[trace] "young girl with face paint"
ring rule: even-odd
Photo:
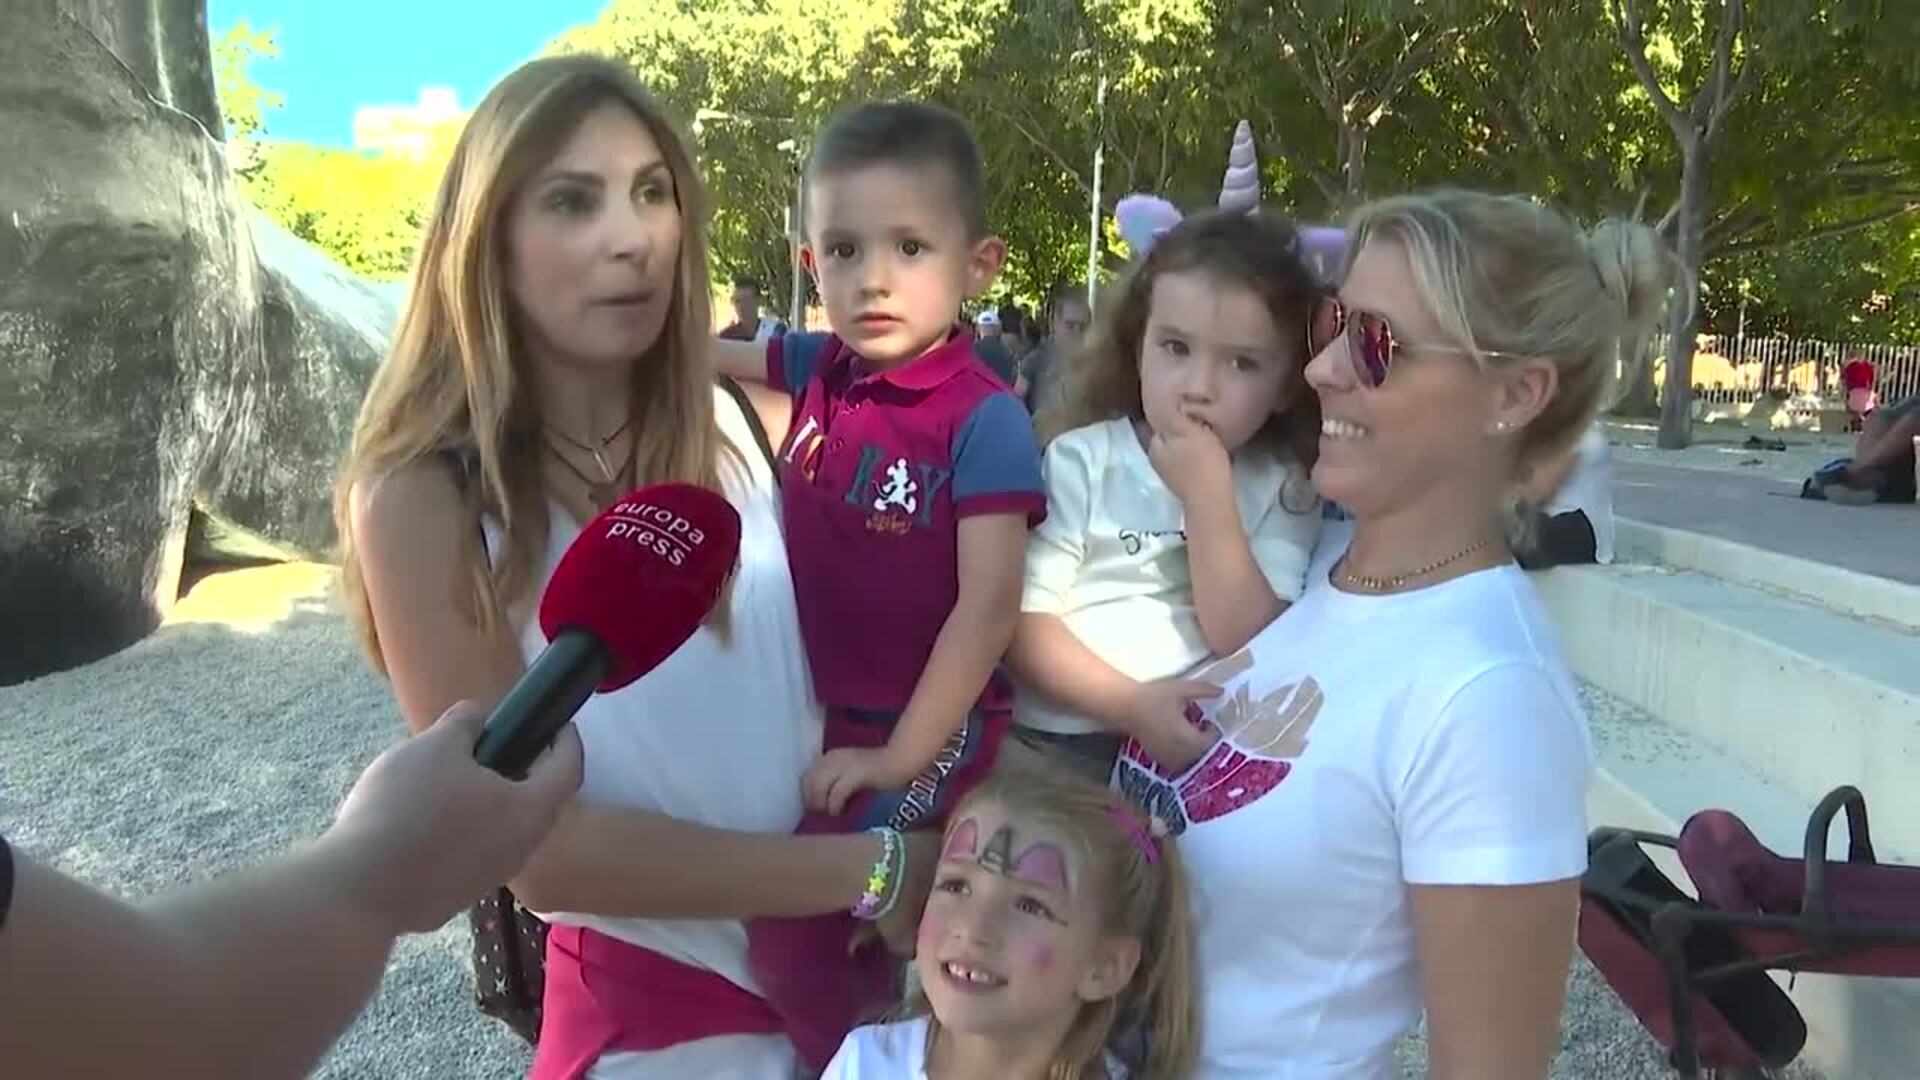
[[[918,981],[897,1022],[859,1028],[850,1034],[826,1072],[827,1080],[912,1077],[945,1080],[1177,1080],[1192,1073],[1197,1041],[1191,977],[1186,884],[1177,851],[1161,825],[1112,792],[1077,778],[1005,764],[996,775],[961,804],[950,820],[933,889],[920,925],[915,968]]]

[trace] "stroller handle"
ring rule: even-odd
[[[1831,932],[1830,916],[1826,909],[1825,882],[1828,837],[1834,816],[1844,808],[1849,834],[1848,863],[1875,863],[1864,797],[1857,788],[1847,785],[1833,789],[1821,801],[1810,815],[1805,840],[1805,874],[1802,915],[1816,924],[1818,933],[1826,934]]]

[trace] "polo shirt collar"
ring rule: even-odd
[[[968,332],[956,326],[943,343],[922,356],[899,367],[888,370],[870,372],[851,346],[844,345],[836,365],[843,368],[853,383],[870,385],[883,382],[910,391],[928,391],[944,383],[966,368],[973,359],[973,339]]]

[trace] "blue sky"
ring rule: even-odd
[[[209,0],[209,29],[215,40],[242,17],[257,29],[276,28],[281,58],[254,62],[253,77],[262,87],[283,94],[286,104],[266,117],[269,134],[274,137],[342,146],[350,144],[353,113],[360,104],[411,104],[424,86],[454,87],[463,108],[470,108],[498,78],[539,51],[565,29],[594,19],[607,0],[302,0]]]

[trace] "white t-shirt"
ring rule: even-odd
[[[925,1080],[929,1021],[922,1017],[902,1022],[860,1027],[849,1033],[820,1080]],[[1126,1080],[1127,1071],[1110,1055],[1107,1061],[1108,1076],[1113,1080]]]
[[[1545,511],[1549,516],[1582,510],[1591,524],[1595,536],[1597,562],[1609,564],[1614,559],[1615,531],[1611,494],[1612,472],[1608,440],[1604,428],[1596,424],[1583,435],[1576,445],[1574,463]]]
[[[646,809],[698,824],[745,831],[785,834],[797,826],[802,810],[800,777],[821,751],[821,723],[804,657],[771,471],[731,396],[715,389],[715,419],[747,464],[747,475],[723,456],[723,486],[742,519],[740,567],[732,583],[729,641],[704,628],[654,670],[622,690],[590,697],[574,718],[586,752],[580,797],[588,803]],[[607,1054],[589,1075],[597,1080],[641,1076],[656,1080],[791,1080],[798,1065],[790,1041],[779,1036],[722,1036],[654,1052]],[[746,964],[746,934],[740,921],[625,918],[563,912],[541,912],[549,922],[585,926],[719,975],[758,994]],[[565,512],[554,508],[541,589],[579,529]],[[519,629],[522,653],[529,663],[546,645],[536,620],[528,617]],[[489,544],[497,544],[497,528],[488,524]]]
[[[1423,1011],[1408,885],[1514,885],[1576,878],[1586,868],[1584,798],[1592,756],[1586,723],[1551,622],[1526,574],[1509,564],[1401,595],[1363,596],[1338,591],[1326,571],[1347,544],[1347,526],[1334,525],[1298,602],[1243,650],[1203,671],[1226,689],[1207,712],[1225,738],[1187,773],[1169,783],[1144,771],[1131,745],[1116,770],[1116,782],[1177,829],[1193,887],[1204,1080],[1386,1080],[1394,1075],[1392,1045]]]
[[[1182,506],[1154,469],[1130,421],[1121,418],[1067,431],[1047,445],[1043,465],[1048,497],[1047,519],[1030,534],[1022,610],[1057,615],[1090,651],[1132,679],[1147,681],[1183,674],[1210,654],[1195,609]],[[1303,469],[1266,452],[1247,449],[1234,457],[1233,473],[1237,504],[1255,559],[1277,595],[1285,601],[1299,596],[1322,520]],[[1101,725],[1026,688],[1016,699],[1015,721],[1030,728],[1072,734],[1101,731]]]

